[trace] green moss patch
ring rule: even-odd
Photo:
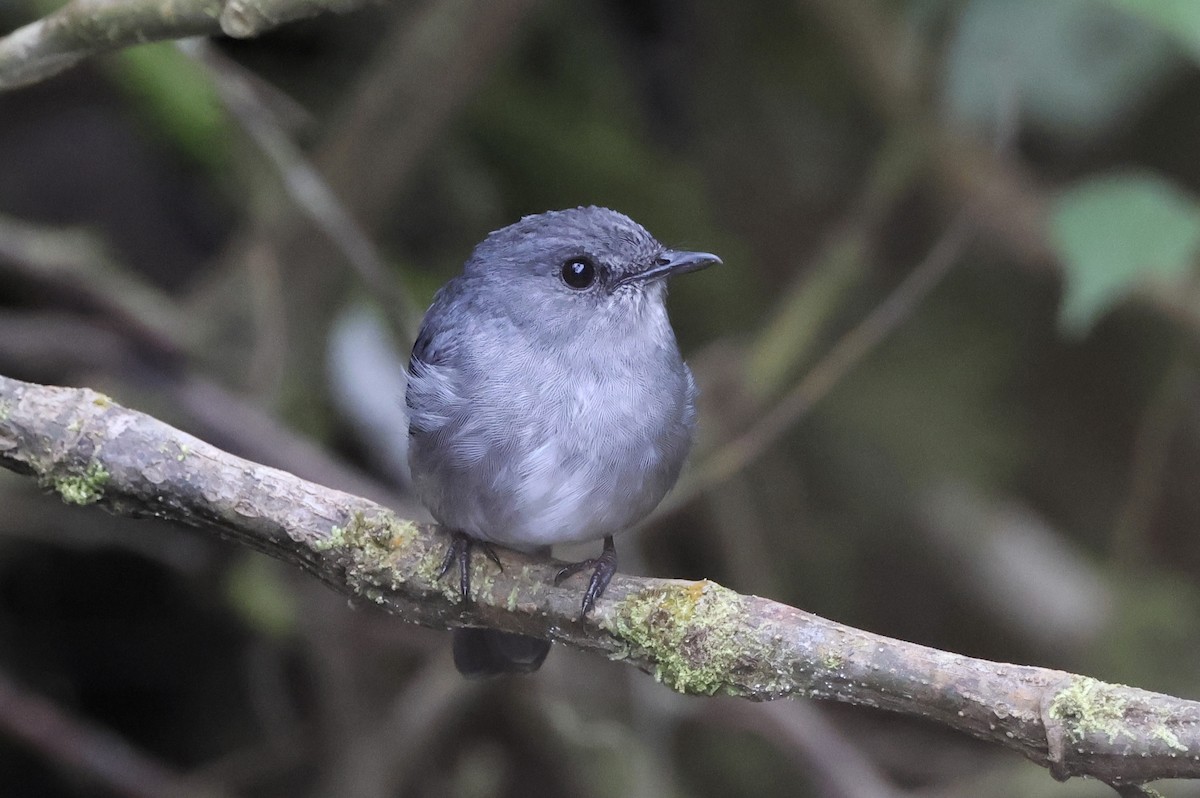
[[[332,526],[327,537],[313,542],[311,547],[319,552],[347,548],[365,552],[369,551],[378,556],[383,556],[405,545],[417,535],[416,526],[412,522],[402,521],[390,512],[368,518],[362,511],[356,511],[351,514],[350,522],[344,526]]]
[[[417,527],[413,522],[401,520],[389,511],[368,517],[363,511],[354,511],[345,526],[333,526],[326,537],[310,542],[313,551],[332,554],[345,559],[347,578],[357,592],[379,603],[383,603],[383,595],[377,588],[387,586],[394,590],[406,579],[404,573],[395,567],[394,553],[406,546],[417,537]]]
[[[94,503],[103,497],[103,490],[108,481],[110,475],[102,465],[95,461],[91,461],[82,473],[60,477],[53,481],[52,485],[66,504],[85,505]]]
[[[1079,742],[1090,734],[1104,734],[1111,744],[1122,734],[1133,736],[1124,726],[1125,715],[1128,701],[1113,690],[1116,686],[1088,677],[1074,677],[1069,684],[1058,692],[1051,703],[1049,713],[1051,718],[1062,721],[1072,742]]]
[[[618,603],[610,630],[631,647],[629,653],[654,662],[654,677],[678,692],[708,695],[733,688],[732,673],[743,657],[744,636],[738,634],[740,598],[736,593],[711,582],[703,581],[692,584],[648,589],[630,595]]]

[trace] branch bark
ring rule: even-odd
[[[796,696],[833,700],[920,716],[1015,750],[1062,778],[1085,774],[1118,786],[1163,778],[1200,778],[1200,703],[1049,669],[988,662],[871,634],[763,598],[740,595],[713,583],[617,576],[592,616],[578,618],[579,583],[554,586],[555,562],[502,551],[502,571],[483,557],[474,558],[472,604],[461,607],[452,581],[436,577],[447,540],[435,526],[400,518],[382,506],[231,455],[91,390],[40,386],[0,376],[0,466],[34,476],[70,503],[100,505],[122,516],[167,518],[205,528],[299,566],[342,593],[378,604],[404,621],[433,627],[482,626],[541,636],[637,666],[677,692],[701,695],[726,694],[760,701]]]
[[[236,38],[252,37],[286,22],[329,11],[341,13],[356,9],[379,0],[73,0],[60,9],[0,39],[0,90],[9,89],[43,80],[72,66],[87,57],[137,44],[202,35],[224,34]]]

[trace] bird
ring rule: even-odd
[[[529,552],[547,552],[553,544],[603,540],[602,553],[558,571],[556,585],[581,572],[590,572],[581,602],[581,618],[592,610],[617,569],[614,536],[645,518],[675,484],[691,446],[696,423],[697,385],[680,352],[666,309],[667,278],[722,262],[711,253],[668,249],[630,217],[604,207],[586,206],[529,215],[484,237],[465,263],[462,272],[438,290],[422,322],[408,365],[409,460],[415,493],[451,538],[438,578],[457,568],[461,601],[470,602],[470,557],[476,547],[499,565],[493,545]],[[537,671],[549,650],[549,640],[495,630],[456,628],[453,649],[456,668],[468,678]]]

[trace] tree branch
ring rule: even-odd
[[[377,0],[73,0],[60,9],[0,39],[0,90],[9,89],[43,80],[74,65],[86,57],[137,44],[192,36],[224,34],[236,38],[252,37],[286,22],[316,15],[324,11],[345,12],[359,8]]]
[[[50,701],[24,689],[0,671],[0,731],[25,744],[58,764],[76,771],[103,785],[114,794],[131,798],[220,798],[224,793],[211,786],[195,783],[133,746],[110,730],[72,715]]]
[[[1088,774],[1112,784],[1133,784],[1160,778],[1200,776],[1200,703],[1048,669],[987,662],[866,633],[763,598],[740,595],[713,583],[617,576],[591,617],[578,618],[579,583],[554,586],[555,563],[512,552],[502,553],[503,571],[483,557],[474,558],[472,605],[459,606],[455,586],[436,577],[447,540],[436,527],[399,518],[382,506],[237,458],[90,390],[46,387],[0,377],[0,466],[31,475],[73,504],[97,503],[122,516],[161,517],[207,528],[301,567],[340,592],[378,604],[405,621],[437,628],[477,625],[537,635],[635,665],[678,692],[705,695],[721,693],[757,700],[796,696],[835,700],[923,717],[1017,751],[1061,778]]]

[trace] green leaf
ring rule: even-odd
[[[1125,297],[1140,284],[1154,280],[1174,283],[1184,280],[1200,253],[1200,203],[1168,181],[1147,174],[1095,178],[1071,189],[1058,198],[1051,219],[1051,238],[1064,264],[1066,284],[1059,322],[1066,333],[1079,336],[1087,332],[1095,320]]]
[[[1106,0],[1113,7],[1126,11],[1142,19],[1171,36],[1182,45],[1186,53],[1191,59],[1200,63],[1200,3],[1195,0]]]
[[[1019,97],[1021,122],[1075,147],[1102,140],[1155,99],[1156,89],[1180,69],[1177,42],[1140,16],[1089,0],[1002,0],[998,2],[965,2],[944,63],[944,94],[949,112],[980,130],[992,130],[998,122],[998,112]]]

